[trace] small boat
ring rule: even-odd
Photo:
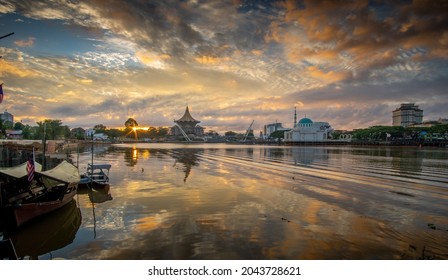
[[[23,167],[0,169],[0,174],[3,180],[1,187],[1,192],[2,208],[8,217],[12,217],[15,224],[18,227],[35,218],[53,211],[60,208],[70,202],[76,194],[78,184],[80,177],[77,168],[67,161],[62,161],[59,165],[50,170],[44,171],[35,171],[34,180],[30,183],[27,179],[27,174],[22,171]]]
[[[81,175],[81,179],[79,183],[80,185],[85,186],[99,187],[103,186],[108,185],[109,181],[109,173],[111,166],[111,164],[91,164],[89,163],[87,168],[87,172],[85,174]]]

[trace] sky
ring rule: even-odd
[[[254,131],[260,131],[267,123],[280,122],[287,128],[293,127],[295,107],[299,119],[306,116],[314,121],[327,121],[335,129],[347,130],[392,124],[392,111],[404,103],[416,103],[424,112],[424,121],[448,118],[448,1],[245,1],[241,0],[217,1],[186,0],[182,1],[102,0],[83,1],[79,0],[19,1],[0,0],[0,36],[15,32],[12,36],[0,39],[0,81],[5,95],[0,110],[9,112],[19,121],[33,126],[44,119],[59,119],[67,126],[89,128],[101,123],[109,128],[124,127],[124,122],[132,116],[140,126],[173,126],[173,120],[182,117],[186,107],[206,130],[244,132],[254,120]]]

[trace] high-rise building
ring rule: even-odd
[[[418,106],[413,103],[402,103],[401,106],[393,111],[393,126],[400,126],[407,127],[414,124],[421,124],[423,120],[423,110],[418,108]]]
[[[264,125],[264,127],[263,131],[266,138],[270,137],[270,135],[276,131],[282,131],[289,130],[282,127],[282,123],[275,122],[270,124]]]
[[[2,114],[0,114],[0,118],[3,122],[7,122],[6,121],[13,123],[11,124],[14,124],[14,116],[5,110],[6,111]]]

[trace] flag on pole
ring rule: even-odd
[[[3,84],[4,83],[0,84],[0,103],[2,103],[3,99],[3,94],[4,96],[2,86]]]
[[[31,182],[33,180],[34,176],[35,169],[34,158],[34,148],[33,150],[33,157],[30,157],[27,163],[26,169],[27,171],[28,177],[28,181]]]

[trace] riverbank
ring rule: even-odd
[[[18,165],[27,161],[34,151],[34,157],[38,162],[42,163],[44,162],[43,157],[44,150],[42,141],[35,140],[9,139],[0,139],[0,167],[8,167]],[[68,159],[70,153],[77,151],[82,151],[92,146],[92,141],[77,140],[73,141],[57,140],[46,140],[45,157],[46,167],[49,168],[53,167],[59,163],[63,159]],[[94,141],[94,147],[98,146],[111,145],[111,143]]]

